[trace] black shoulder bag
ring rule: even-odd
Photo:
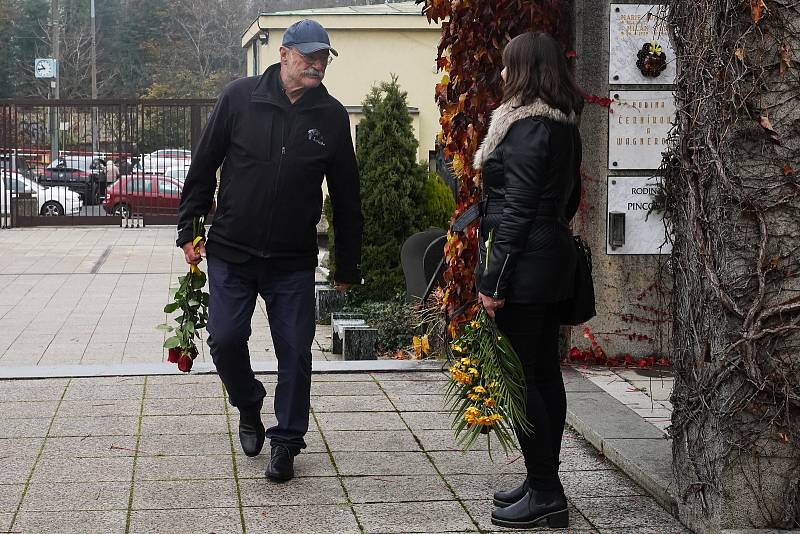
[[[559,318],[562,325],[577,325],[587,321],[596,315],[595,300],[595,295],[592,276],[592,258],[590,246],[579,236],[573,236],[576,251],[577,261],[575,275],[573,297],[562,304]]]

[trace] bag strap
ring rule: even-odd
[[[460,232],[467,228],[467,227],[482,216],[486,203],[485,200],[474,203],[460,214],[453,222],[450,227],[450,231],[455,232]],[[436,281],[445,269],[444,257],[439,263],[422,297],[422,303],[424,303],[430,295],[436,285]]]
[[[451,231],[456,232],[460,232],[476,220],[481,217],[487,201],[480,201],[473,204],[459,215],[453,222],[450,228]]]

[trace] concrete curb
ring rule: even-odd
[[[678,503],[677,490],[672,470],[672,440],[657,428],[643,419],[632,410],[593,383],[576,370],[566,367],[562,369],[567,393],[567,422],[611,462],[649,493],[663,508],[689,528],[696,528],[702,524],[693,521],[690,526]],[[715,532],[719,534],[776,534],[793,531],[766,529],[728,529]]]
[[[79,365],[0,367],[0,380],[83,377],[183,375],[174,364],[166,363],[154,364]],[[325,361],[316,360],[312,364],[312,372],[317,373],[401,372],[428,372],[441,370],[443,362],[438,360],[423,360],[419,361],[405,360],[326,361]],[[271,362],[254,362],[253,369],[257,374],[277,374],[277,361]],[[212,363],[197,363],[190,374],[217,374]]]
[[[642,419],[632,410],[591,382],[580,373],[570,368],[563,368],[563,374],[567,391],[567,422],[609,460],[653,496],[662,507],[674,516],[678,518],[678,508],[673,489],[671,442],[659,429]]]

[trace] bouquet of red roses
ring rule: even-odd
[[[177,364],[180,371],[189,372],[198,353],[198,349],[195,340],[200,338],[200,330],[205,328],[207,322],[209,294],[203,290],[207,279],[206,274],[195,265],[190,265],[188,273],[178,278],[178,286],[170,289],[170,297],[174,300],[164,307],[164,312],[168,314],[181,311],[174,319],[178,326],[172,326],[166,323],[158,326],[159,329],[173,333],[171,337],[167,338],[163,346],[168,349],[168,361]],[[203,217],[194,221],[194,236],[193,245],[197,250],[204,237]]]

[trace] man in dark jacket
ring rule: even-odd
[[[266,435],[271,441],[271,458],[265,474],[276,481],[292,479],[294,458],[304,446],[309,420],[311,372],[311,346],[315,332],[314,311],[314,284],[318,253],[316,225],[322,210],[321,180],[326,177],[332,204],[336,244],[334,284],[340,292],[359,281],[362,226],[358,172],[346,109],[321,85],[331,54],[337,55],[320,23],[304,19],[285,30],[279,63],[269,67],[263,75],[236,80],[223,90],[193,155],[180,203],[177,245],[183,248],[188,263],[196,265],[207,252],[210,293],[208,331],[212,358],[233,406],[240,410],[239,436],[245,455],[254,456],[260,453]],[[265,430],[260,414],[266,391],[252,371],[247,343],[257,294],[265,301],[278,364],[278,375],[274,405],[277,425]],[[193,220],[209,212],[217,185],[216,172],[222,166],[216,210],[206,243],[196,251],[192,244]]]

